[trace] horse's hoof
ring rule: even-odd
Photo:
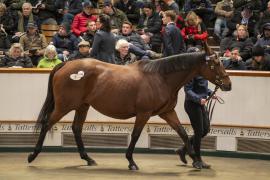
[[[33,154],[29,154],[28,157],[28,163],[30,163],[37,157]]]
[[[185,149],[179,149],[175,151],[176,153],[177,154],[178,154],[181,161],[185,164],[187,164],[187,161],[185,157],[186,153],[184,150]]]
[[[139,170],[138,166],[134,164],[135,165],[131,165],[127,166],[129,167],[129,170],[134,170],[132,171]]]
[[[87,162],[88,166],[97,166],[97,163],[93,160],[91,160]]]

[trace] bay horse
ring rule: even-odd
[[[75,117],[72,125],[72,129],[81,159],[86,160],[88,165],[96,165],[96,162],[87,154],[81,137],[83,125],[86,119],[87,113],[90,106],[103,114],[113,118],[124,119],[136,117],[130,143],[126,152],[126,157],[129,162],[128,166],[130,170],[137,170],[139,169],[133,158],[133,154],[136,143],[144,127],[151,116],[159,115],[163,119],[173,128],[182,139],[186,146],[190,155],[194,153],[186,132],[178,119],[175,109],[178,93],[182,86],[191,80],[194,76],[201,75],[225,91],[231,90],[231,81],[218,58],[206,44],[205,52],[193,53],[189,53],[167,57],[152,61],[151,60],[139,61],[129,65],[125,66],[110,64],[89,58],[88,59],[76,60],[60,64],[51,71],[49,78],[47,96],[42,108],[38,117],[37,124],[41,125],[40,135],[33,153],[29,154],[27,162],[31,163],[41,151],[46,134],[52,127],[56,123],[65,115],[75,109]]]

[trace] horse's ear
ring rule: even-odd
[[[213,51],[209,46],[207,42],[208,41],[203,41],[204,48],[207,55],[209,56],[213,54],[214,52]]]

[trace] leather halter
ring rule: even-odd
[[[227,74],[223,75],[218,74],[217,76],[216,74],[215,80],[216,86],[220,86],[219,87],[223,85],[224,84],[222,79],[226,77],[228,77],[228,76]],[[216,57],[216,53],[213,54],[209,56],[206,56],[206,64],[210,66],[211,71],[212,70],[215,70],[215,68],[217,65],[216,66],[214,62],[214,65],[209,65],[208,60],[209,62],[211,59],[212,58]]]

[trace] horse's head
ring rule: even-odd
[[[222,91],[230,91],[231,89],[231,81],[227,73],[226,72],[224,67],[222,63],[219,59],[218,54],[212,51],[212,49],[208,46],[207,42],[204,43],[205,53],[206,51],[205,65],[201,70],[201,74],[211,82],[217,86],[220,87]]]

